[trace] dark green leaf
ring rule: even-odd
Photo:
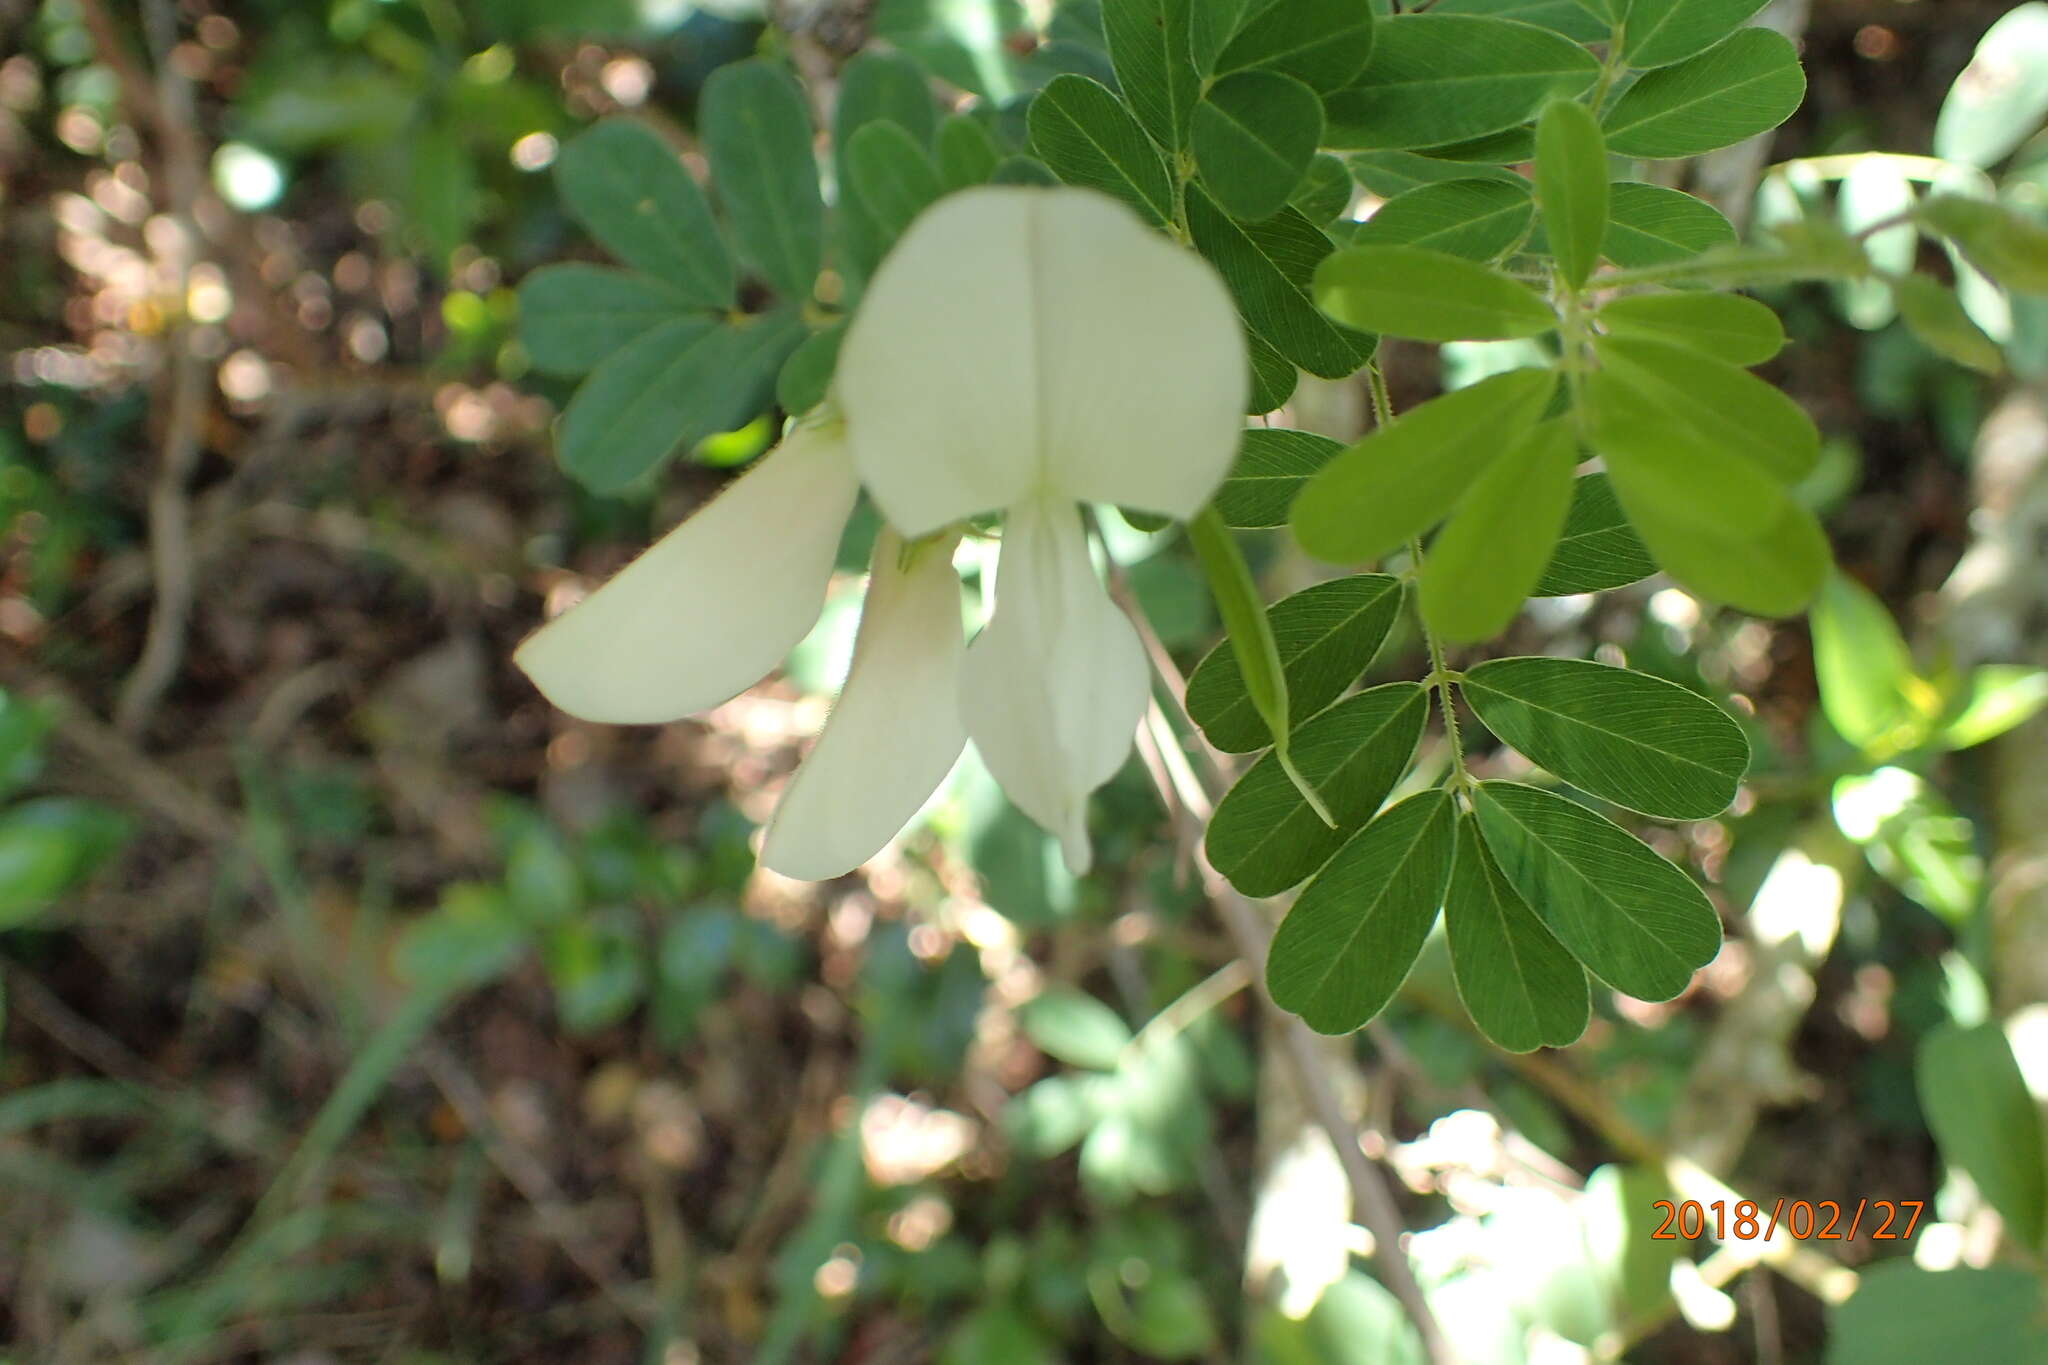
[[[1215,73],[1217,59],[1235,34],[1245,15],[1246,0],[1191,0],[1189,18],[1191,56],[1198,73],[1209,75]]]
[[[1285,205],[1306,172],[1322,134],[1322,106],[1315,93],[1299,81],[1269,70],[1235,72],[1214,82],[1194,109],[1190,137],[1191,149],[1205,185],[1220,205],[1235,218],[1252,221],[1268,217]]]
[[[1454,861],[1457,807],[1447,790],[1436,789],[1416,794],[1385,812],[1341,848],[1291,908],[1272,940],[1265,970],[1274,1003],[1295,1013],[1319,1033],[1342,1034],[1361,1028],[1387,1004],[1414,964],[1442,903]]]
[[[1572,100],[1556,100],[1547,106],[1538,122],[1536,136],[1535,194],[1544,219],[1548,248],[1566,282],[1574,288],[1583,285],[1599,261],[1608,219],[1608,176],[1606,152],[1599,124],[1587,107]]]
[[[1740,295],[1703,291],[1640,294],[1612,300],[1601,308],[1597,321],[1608,334],[1624,337],[1639,337],[1680,346],[1740,367],[1759,364],[1777,354],[1785,343],[1785,333],[1776,313],[1765,304]]]
[[[1416,188],[1449,180],[1484,178],[1516,185],[1527,195],[1527,181],[1502,168],[1451,161],[1407,151],[1364,151],[1352,153],[1343,158],[1359,182],[1375,194],[1389,200]]]
[[[63,797],[44,797],[15,804],[0,815],[0,930],[24,923],[74,886],[127,839],[130,827],[127,818],[95,802]]]
[[[902,129],[918,153],[931,144],[938,112],[928,79],[916,63],[900,55],[871,51],[859,54],[842,70],[832,125],[832,145],[840,192],[834,226],[843,250],[842,268],[857,281],[870,273],[885,251],[889,241],[864,197],[850,191],[858,175],[848,153],[855,133],[874,123],[886,121]]]
[[[1369,666],[1397,615],[1401,599],[1400,580],[1386,575],[1356,575],[1312,586],[1271,606],[1269,614],[1290,701],[1290,728],[1298,728],[1340,695]],[[1186,709],[1214,747],[1230,753],[1250,752],[1272,743],[1269,730],[1247,693],[1235,654],[1227,640],[1210,651],[1187,680]]]
[[[1375,40],[1371,6],[1354,0],[1275,0],[1253,14],[1221,53],[1213,69],[1219,74],[1256,67],[1280,72],[1323,92],[1339,89],[1351,82],[1366,64]]]
[[[1830,576],[1811,612],[1813,660],[1823,711],[1837,732],[1857,748],[1887,755],[1916,741],[1933,717],[1917,715],[1910,695],[1921,687],[1908,647],[1889,611],[1875,595],[1839,571]]]
[[[1307,219],[1324,227],[1343,216],[1352,201],[1355,187],[1344,161],[1327,153],[1317,153],[1312,159],[1307,172],[1289,200]]]
[[[808,337],[792,351],[782,366],[776,382],[776,402],[786,412],[794,416],[806,413],[824,399],[836,369],[838,353],[845,334],[846,323],[842,320]]]
[[[1595,473],[1575,479],[1571,506],[1556,549],[1532,595],[1557,596],[1601,591],[1635,582],[1656,572],[1656,565],[1629,524],[1605,473]]]
[[[1435,0],[1428,8],[1431,13],[1480,15],[1513,20],[1551,30],[1580,43],[1602,41],[1608,37],[1612,26],[1612,17],[1596,13],[1595,8],[1606,0],[1518,0]]]
[[[1294,762],[1337,818],[1339,829],[1330,829],[1308,806],[1271,752],[1261,757],[1219,802],[1206,835],[1205,847],[1212,864],[1248,896],[1274,895],[1305,879],[1335,853],[1350,833],[1365,825],[1406,770],[1421,734],[1428,707],[1427,693],[1416,683],[1400,682],[1369,689],[1314,716],[1293,733]]]
[[[1433,542],[1422,569],[1418,599],[1422,617],[1444,641],[1462,644],[1490,638],[1511,622],[1538,581],[1556,543],[1572,498],[1573,472],[1580,459],[1577,440],[1567,419],[1553,419],[1536,427],[1473,482]]]
[[[1609,225],[1603,246],[1605,256],[1622,268],[1640,268],[1686,260],[1712,248],[1735,245],[1738,237],[1731,223],[1712,206],[1690,194],[1660,186],[1633,182],[1617,182],[1610,187]]]
[[[1288,208],[1261,223],[1236,224],[1203,192],[1190,186],[1186,198],[1187,221],[1195,247],[1219,270],[1253,333],[1294,365],[1325,378],[1347,378],[1371,357],[1377,338],[1336,324],[1315,307],[1308,291],[1317,265],[1334,249],[1326,236],[1298,212]]]
[[[566,207],[608,250],[633,268],[664,282],[691,306],[712,309],[731,308],[734,297],[733,267],[703,194],[675,154],[654,132],[636,123],[608,119],[564,145],[553,172]]]
[[[992,135],[980,120],[966,114],[955,114],[947,117],[940,125],[936,140],[937,165],[946,189],[951,191],[986,183],[1003,158]]]
[[[1499,258],[1527,235],[1535,208],[1526,181],[1466,178],[1424,185],[1387,200],[1359,229],[1353,239],[1355,245],[1404,244],[1441,251],[1473,261],[1488,262]]]
[[[1608,820],[1564,797],[1528,786],[1497,781],[1480,783],[1473,800],[1484,838],[1505,877],[1548,928],[1596,977],[1627,994],[1650,1001],[1670,999],[1686,988],[1694,971],[1716,957],[1721,943],[1720,923],[1709,901],[1690,877]]]
[[[1272,529],[1286,524],[1291,503],[1307,480],[1342,449],[1340,442],[1314,433],[1281,428],[1251,427],[1243,433],[1239,455],[1215,496],[1215,506],[1227,525],[1237,529]]]
[[[576,263],[545,266],[526,277],[519,289],[519,334],[535,367],[557,373],[576,374],[588,371],[610,355],[657,326],[688,314],[694,306],[684,295],[647,276]]]
[[[1327,146],[1356,149],[1397,149],[1442,146],[1506,130],[1531,119],[1549,98],[1573,98],[1593,85],[1600,63],[1578,43],[1535,27],[1496,18],[1428,13],[1397,16],[1379,26],[1371,56],[1356,84],[1329,97]]]
[[[1719,813],[1731,803],[1749,760],[1749,747],[1740,726],[1713,702],[1671,681],[1591,661],[1540,656],[1487,660],[1467,670],[1460,689],[1487,728],[1541,766],[1583,790],[1633,810],[1668,819],[1706,819]]]
[[[2044,1154],[2041,1118],[2003,1030],[1993,1022],[1965,1028],[1945,1023],[1922,1039],[1915,1063],[1920,1102],[1946,1162],[1967,1172],[1987,1202],[1999,1212],[2014,1243],[2030,1249],[2040,1248],[2044,1233],[2044,1209],[2048,1209],[2048,1154]]]
[[[1030,104],[1028,123],[1033,149],[1063,181],[1104,191],[1126,202],[1148,221],[1158,226],[1174,219],[1174,190],[1164,162],[1131,113],[1113,93],[1098,83],[1081,76],[1063,75],[1050,82]]]
[[[1805,79],[1792,43],[1773,30],[1750,28],[1686,61],[1649,72],[1636,81],[1607,112],[1604,123],[1609,148],[1624,155],[1651,158],[1687,157],[1726,147],[1778,126],[1797,109],[1805,93]]]
[[[1444,901],[1445,928],[1457,991],[1476,1025],[1488,1039],[1509,1052],[1529,1052],[1543,1046],[1568,1046],[1582,1034],[1590,1016],[1590,999],[1585,970],[1545,926],[1501,874],[1472,817],[1459,818],[1457,859]]]
[[[1173,151],[1185,146],[1193,107],[1200,95],[1199,78],[1193,63],[1190,32],[1190,0],[1103,0],[1103,27],[1119,87],[1142,126],[1159,145]]]
[[[1299,380],[1299,371],[1295,365],[1257,334],[1247,331],[1246,340],[1253,382],[1246,409],[1248,416],[1271,412],[1281,406],[1292,394]]]
[[[846,147],[849,192],[860,201],[869,222],[873,224],[881,250],[885,253],[912,220],[943,193],[944,187],[928,155],[912,135],[891,121],[874,121],[853,132]]]
[[[792,302],[808,298],[820,268],[823,246],[823,208],[812,150],[812,131],[803,93],[785,67],[764,59],[751,59],[719,68],[704,84],[698,125],[712,169],[713,180],[742,253],[768,282]]]
[[[1630,67],[1653,68],[1669,65],[1693,56],[1723,41],[1762,7],[1766,0],[1629,0],[1622,56]]]
[[[1827,1365],[1921,1365],[1930,1361],[1997,1362],[2042,1365],[2048,1358],[2048,1295],[2038,1274],[2021,1266],[1925,1270],[1904,1255],[1864,1269],[1854,1296],[1829,1310]],[[1902,1219],[1912,1210],[1900,1209]]]
[[[1021,155],[1011,155],[1003,159],[995,168],[988,179],[990,184],[1050,187],[1060,184],[1057,176],[1043,163],[1032,157]]]
[[[1316,270],[1313,287],[1317,305],[1340,322],[1355,328],[1430,341],[1507,339],[1537,335],[1555,329],[1559,319],[1549,303],[1529,287],[1486,266],[1420,246],[1356,246],[1327,257]]]

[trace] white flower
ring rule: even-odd
[[[1109,600],[1090,562],[1078,503],[1105,502],[1186,520],[1209,499],[1235,454],[1248,382],[1248,362],[1230,298],[1209,266],[1154,234],[1114,201],[1088,191],[989,187],[948,196],[915,220],[875,275],[843,345],[833,392],[840,420],[814,415],[731,489],[521,648],[516,660],[562,709],[595,721],[665,721],[720,703],[764,675],[815,621],[858,473],[885,517],[848,680],[822,736],[781,802],[765,838],[763,862],[786,875],[816,879],[844,873],[876,853],[932,794],[971,735],[994,777],[1025,812],[1059,838],[1070,868],[1089,865],[1085,799],[1123,764],[1147,700],[1146,660],[1132,625]],[[995,612],[971,646],[964,646],[950,549],[964,520],[1000,510],[1005,522]]]

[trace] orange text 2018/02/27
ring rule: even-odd
[[[1653,1240],[1692,1240],[1708,1235],[1719,1241],[1768,1240],[1782,1230],[1795,1240],[1849,1240],[1864,1232],[1874,1240],[1902,1240],[1910,1238],[1922,1214],[1925,1200],[1858,1199],[1854,1204],[1832,1200],[1815,1201],[1778,1199],[1768,1209],[1754,1201],[1656,1201],[1651,1208],[1661,1218],[1650,1234]]]

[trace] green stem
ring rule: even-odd
[[[1471,790],[1473,782],[1467,769],[1452,691],[1452,676],[1447,666],[1442,644],[1419,612],[1418,619],[1431,663],[1431,679],[1437,689],[1452,761],[1451,785],[1453,789]],[[1411,540],[1409,548],[1414,570],[1419,572],[1423,559],[1421,543],[1419,538]]]

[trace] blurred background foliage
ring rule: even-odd
[[[526,352],[515,285],[543,264],[602,260],[549,176],[569,138],[609,114],[653,128],[701,178],[698,99],[716,72],[764,56],[798,74],[831,186],[849,164],[833,111],[852,90],[973,174],[1029,179],[1028,97],[1062,72],[1111,80],[1095,5],[928,0],[750,6],[743,0],[0,0],[0,1116],[0,1358],[31,1361],[1225,1361],[1359,1365],[1424,1358],[1350,1211],[1341,1161],[1308,1116],[1188,862],[1188,840],[1136,759],[1097,802],[1098,869],[1078,882],[970,758],[902,849],[827,887],[757,872],[753,834],[844,667],[858,598],[851,578],[783,675],[705,718],[652,731],[587,728],[551,712],[506,663],[546,605],[599,580],[773,438],[772,382],[672,468],[599,497],[562,476],[549,436],[572,385]],[[1802,493],[1827,518],[1844,571],[1805,625],[1715,613],[1657,579],[1609,595],[1541,600],[1503,645],[1632,665],[1707,692],[1742,716],[1759,761],[1729,816],[1644,835],[1714,883],[1731,940],[1683,998],[1651,1006],[1596,992],[1594,1025],[1573,1048],[1510,1057],[1472,1032],[1435,944],[1390,1012],[1320,1061],[1396,1184],[1416,1272],[1472,1361],[2044,1361],[2041,1096],[2048,1091],[2048,733],[2048,358],[2048,306],[2003,295],[1954,259],[1964,319],[1858,283],[1769,290],[1798,343],[1768,371],[1821,421],[1829,455]],[[1691,168],[1692,188],[1764,227],[1818,214],[1868,228],[1927,186],[1963,186],[2048,218],[2048,5],[1817,0],[1767,12],[1802,35],[1812,94],[1768,152]],[[1924,1200],[1913,1236],[1779,1244],[1652,1239],[1656,1199]],[[1184,669],[1215,639],[1216,620],[1179,540],[1110,526],[1126,585]],[[1387,348],[1401,405],[1497,363],[1482,346]],[[1287,424],[1356,435],[1356,386],[1302,381]],[[1419,675],[1412,631],[1389,641],[1368,680]],[[1277,597],[1313,571],[1276,540],[1261,567]],[[1440,10],[1520,14],[1543,4],[1440,0]],[[850,531],[841,567],[864,564],[873,520]],[[171,653],[150,640],[168,597],[179,617]],[[773,287],[749,279],[736,311],[771,309]]]

